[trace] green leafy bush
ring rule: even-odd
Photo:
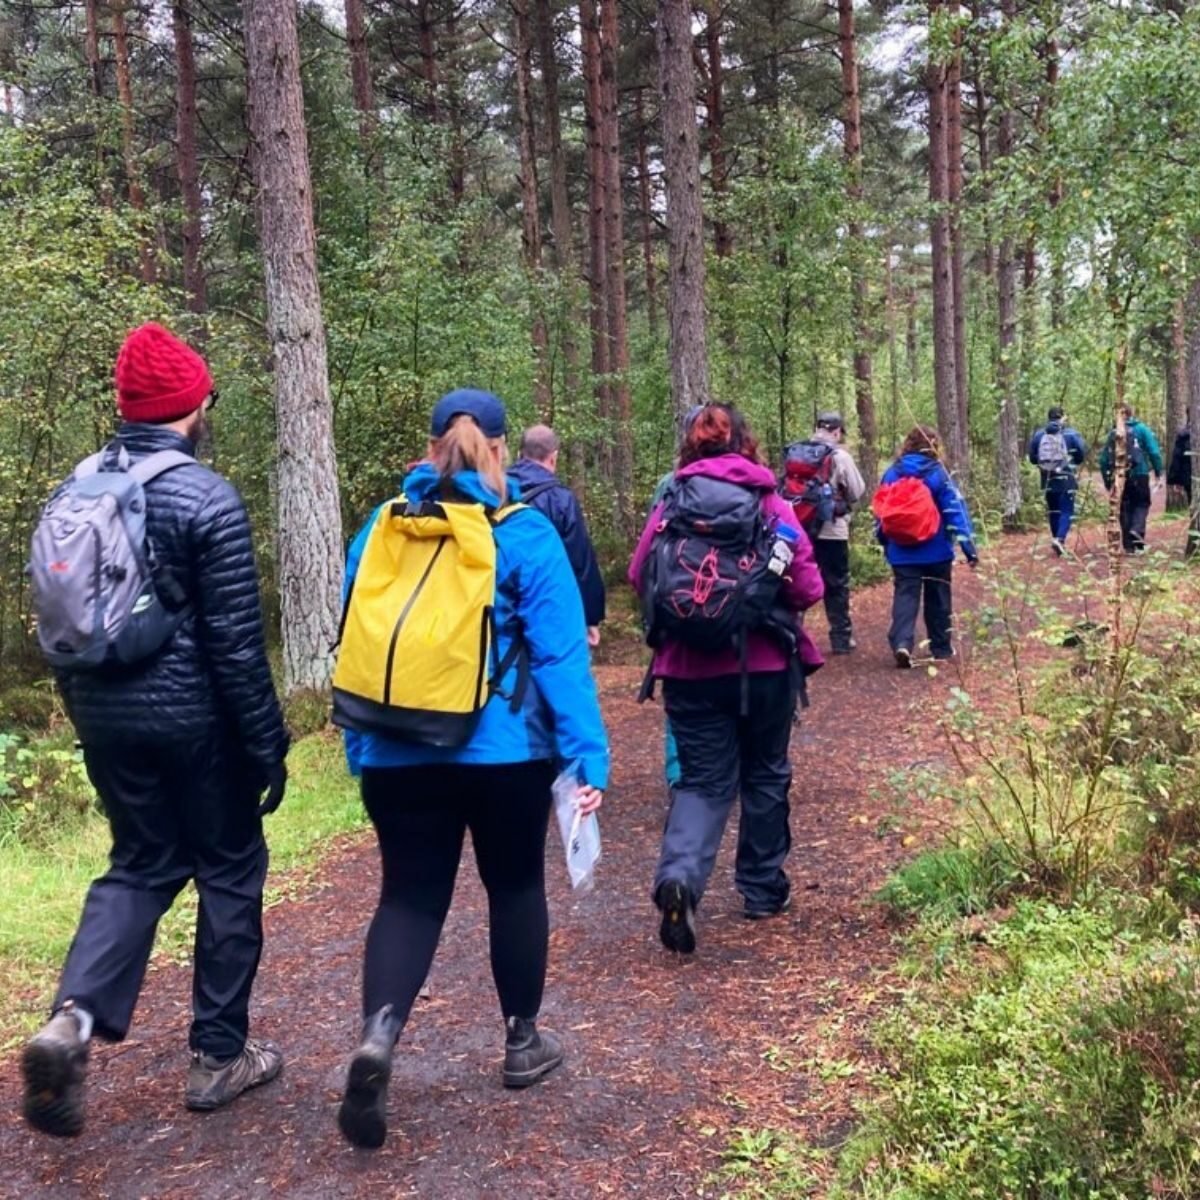
[[[0,842],[13,840],[35,844],[67,825],[77,822],[89,810],[93,795],[81,754],[69,741],[51,740],[32,742],[16,734],[0,732]]]
[[[49,728],[59,710],[54,693],[48,685],[20,685],[8,688],[0,693],[0,728],[12,728],[29,731],[44,732]]]

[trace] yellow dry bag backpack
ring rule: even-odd
[[[340,727],[438,747],[458,747],[469,741],[484,707],[511,668],[517,667],[517,682],[508,697],[514,712],[519,710],[528,678],[528,662],[522,637],[515,631],[503,658],[499,658],[494,611],[497,584],[494,527],[523,505],[491,510],[478,503],[438,502],[411,503],[402,496],[381,509],[368,536],[343,612],[339,652],[333,679],[333,721]]]

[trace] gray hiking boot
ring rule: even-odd
[[[362,1041],[350,1061],[344,1095],[338,1114],[338,1125],[343,1135],[352,1145],[375,1150],[384,1144],[387,1131],[387,1091],[390,1078],[393,1050],[400,1027],[390,1004],[375,1012],[364,1024]]]
[[[533,1020],[511,1016],[506,1023],[507,1034],[502,1084],[507,1088],[518,1089],[530,1086],[561,1065],[564,1056],[561,1044],[552,1034],[539,1032]]]
[[[83,1130],[85,1115],[84,1087],[89,1043],[82,1037],[80,1021],[69,1002],[52,1016],[51,1020],[27,1043],[22,1056],[22,1067],[25,1084],[23,1114],[28,1123],[42,1132],[59,1137],[75,1137]]]
[[[242,1052],[233,1058],[223,1061],[199,1052],[193,1053],[185,1094],[186,1108],[195,1111],[211,1111],[227,1105],[247,1090],[270,1082],[278,1076],[283,1066],[282,1053],[271,1043],[248,1038]]]

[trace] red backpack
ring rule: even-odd
[[[836,516],[836,497],[831,483],[835,448],[828,443],[806,440],[789,445],[786,450],[783,476],[778,492],[792,507],[797,520],[810,537],[815,537],[822,526]]]
[[[917,476],[908,476],[879,487],[872,501],[872,510],[879,523],[881,532],[885,538],[899,545],[912,546],[928,541],[938,533],[941,525],[941,516],[928,485]]]

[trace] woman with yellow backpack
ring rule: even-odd
[[[513,1089],[532,1085],[562,1062],[559,1040],[536,1028],[547,966],[548,918],[543,866],[553,779],[561,766],[574,766],[582,812],[598,809],[607,783],[608,748],[590,665],[581,597],[561,542],[544,516],[509,495],[506,479],[506,411],[491,393],[465,389],[445,395],[433,409],[428,457],[408,474],[400,497],[379,509],[351,545],[341,643],[334,679],[334,721],[345,729],[348,758],[377,834],[382,864],[382,892],[365,944],[362,1042],[351,1058],[338,1126],[353,1145],[378,1148],[386,1138],[386,1100],[394,1043],[426,978],[450,904],[465,834],[469,828],[479,872],[488,895],[492,969],[507,1030],[502,1082]]]

